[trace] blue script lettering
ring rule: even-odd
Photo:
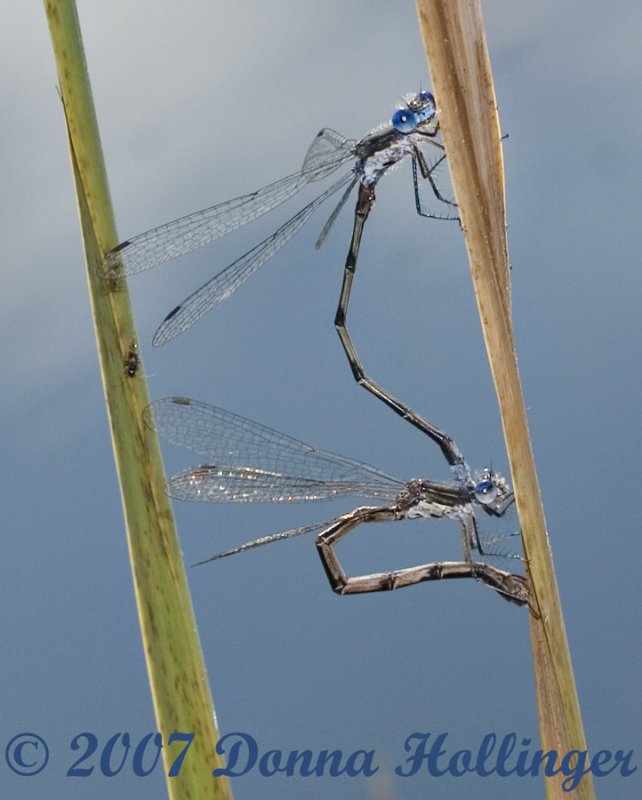
[[[497,741],[497,736],[493,733],[488,733],[483,739],[480,746],[477,759],[476,768],[476,772],[481,777],[487,777],[491,775],[495,772],[495,767],[487,768],[486,764],[494,749]]]
[[[426,751],[427,742],[431,735],[430,733],[420,733],[416,732],[408,736],[404,744],[405,752],[415,751],[405,760],[409,765],[406,772],[400,764],[395,769],[395,773],[401,777],[409,777],[416,774],[425,760],[428,773],[434,777],[439,777],[447,773],[448,768],[440,769],[437,763],[438,759],[447,753],[443,746],[448,734],[443,732],[436,738],[429,751]],[[416,740],[417,745],[410,744]]]
[[[277,749],[269,750],[259,756],[259,749],[255,740],[249,734],[238,732],[225,735],[217,742],[216,750],[219,755],[226,755],[226,748],[229,744],[227,766],[213,771],[213,776],[239,777],[246,774],[256,766],[263,777],[272,777],[277,774],[282,773],[289,777],[295,776],[304,777],[328,775],[334,777],[342,775],[372,777],[380,768],[373,764],[375,751],[357,750],[345,756],[341,750],[323,750],[316,754],[309,750],[295,750],[285,753]]]
[[[497,761],[496,770],[498,775],[505,778],[515,772],[515,768],[507,768],[506,763],[515,748],[516,738],[516,734],[510,733],[505,735],[500,744],[497,756]]]
[[[617,750],[614,757],[615,759],[615,763],[610,771],[609,769],[606,774],[612,771],[621,763],[622,767],[620,771],[623,777],[628,777],[637,771],[637,766],[630,767],[630,762],[633,756],[633,750],[629,751],[625,754],[622,750]],[[610,751],[602,751],[607,753]]]
[[[607,750],[600,750],[595,753],[591,760],[589,768],[584,772],[590,772],[597,777],[604,777],[616,770],[620,765],[620,774],[624,777],[628,777],[637,771],[637,766],[631,766],[630,762],[633,756],[633,751],[629,751],[625,753],[621,750],[617,750],[614,754]],[[567,790],[565,785],[563,783],[563,788]],[[575,788],[575,784],[570,788]],[[613,760],[612,764],[608,763]]]
[[[607,750],[599,750],[593,757],[591,763],[591,770],[596,777],[603,777],[607,775],[612,771],[613,767],[603,770],[602,765],[607,763],[611,760],[612,756],[611,752]]]
[[[265,777],[271,777],[280,772],[290,777],[294,776],[305,777],[315,776],[320,777],[327,775],[334,778],[344,774],[350,777],[361,775],[369,778],[376,773],[379,768],[373,765],[374,751],[357,750],[345,757],[341,750],[322,750],[316,755],[310,750],[299,751],[295,750],[285,754],[278,750],[272,750],[265,753],[259,760],[259,773]]]
[[[216,748],[217,755],[226,755],[226,747],[229,740],[232,742],[227,756],[227,766],[223,768],[218,768],[214,770],[212,774],[216,777],[222,776],[235,777],[239,777],[250,771],[255,765],[258,755],[258,746],[255,740],[248,734],[240,732],[233,732],[222,737],[217,741]],[[244,765],[241,771],[235,772],[234,770],[242,755],[245,757]]]
[[[471,770],[472,754],[470,750],[463,749],[455,752],[449,762],[448,770],[451,775],[455,777],[460,777],[469,771],[474,771],[474,767]],[[458,765],[460,761],[462,765]]]
[[[563,758],[560,765],[560,772],[567,777],[562,782],[562,787],[564,791],[571,791],[576,788],[583,775],[591,771],[590,763],[585,769],[584,767],[588,759],[588,754],[586,751],[570,750]]]

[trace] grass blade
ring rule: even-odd
[[[223,765],[213,750],[218,737],[213,706],[172,510],[163,489],[165,477],[156,434],[143,424],[142,411],[150,402],[141,362],[134,371],[137,339],[125,281],[105,281],[95,272],[103,253],[118,243],[75,4],[70,0],[48,0],[45,5],[57,65],[66,119],[86,257],[88,281],[101,371],[123,506],[135,592],[152,697],[159,731],[163,737],[163,756],[166,776],[186,744],[183,740],[167,745],[172,732],[195,734],[177,777],[167,779],[168,793],[171,798],[215,798],[222,800],[232,797],[226,778],[213,779],[210,771]]]

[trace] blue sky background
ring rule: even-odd
[[[505,144],[513,306],[520,367],[587,738],[592,749],[633,749],[640,764],[640,529],[639,510],[641,376],[640,159],[642,11],[633,3],[496,2],[484,6]],[[0,48],[3,289],[0,298],[3,557],[0,562],[3,697],[0,750],[20,731],[37,731],[51,746],[50,766],[37,778],[17,778],[0,762],[2,796],[139,800],[164,796],[162,776],[68,779],[73,736],[91,730],[103,742],[121,730],[138,740],[154,727],[87,296],[81,245],[54,63],[42,3],[11,2],[4,9]],[[415,731],[448,732],[450,747],[476,749],[487,731],[538,739],[527,615],[473,582],[425,585],[394,593],[340,599],[329,590],[309,536],[188,572],[221,731],[247,731],[266,749],[375,749],[381,770],[376,778],[263,778],[256,773],[234,781],[235,798],[374,798],[542,798],[541,779],[391,777],[407,736]],[[79,10],[119,230],[122,239],[195,209],[247,192],[297,169],[317,129],[328,125],[356,139],[389,118],[405,93],[430,86],[413,3],[351,2],[250,4],[209,0],[174,2],[85,1]],[[324,220],[323,212],[237,295],[176,342],[155,351],[149,342],[157,324],[178,301],[284,220],[295,203],[209,249],[130,281],[144,365],[153,398],[180,393],[235,411],[322,447],[367,461],[403,478],[449,476],[437,449],[353,383],[332,324],[353,212],[344,213],[320,253],[312,247]],[[383,179],[366,233],[351,306],[351,333],[370,375],[456,438],[472,465],[507,470],[505,453],[461,237],[455,226],[416,217],[408,164]],[[175,505],[187,564],[254,537],[342,513],[358,502],[270,507]],[[417,522],[362,530],[344,545],[345,561],[356,572],[458,557],[455,526]],[[640,771],[632,777],[597,780],[598,796],[625,800],[640,794]],[[168,473],[197,461],[187,453],[166,448]],[[515,530],[514,515],[484,533]]]

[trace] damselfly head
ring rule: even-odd
[[[415,111],[422,111],[428,108],[433,109],[433,114],[436,109],[435,99],[433,94],[427,91],[420,91],[416,96],[408,100],[408,107]]]
[[[502,501],[510,492],[508,484],[502,476],[487,468],[477,473],[475,477],[474,495],[476,500],[482,505],[489,506],[497,504],[501,504]]]
[[[422,91],[416,95],[406,100],[407,105],[399,109],[393,114],[391,122],[394,128],[401,133],[408,134],[413,133],[420,125],[433,120],[436,115],[436,106],[434,97],[430,92]]]

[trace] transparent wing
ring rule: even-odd
[[[170,312],[154,334],[153,346],[162,346],[191,327],[203,316],[213,308],[232,294],[295,235],[319,206],[330,196],[349,183],[345,196],[347,196],[358,180],[352,173],[348,173],[307,205],[280,227],[279,229],[212,278]]]
[[[265,214],[290,198],[308,183],[325,178],[346,162],[354,158],[354,141],[346,139],[332,129],[322,129],[313,141],[307,153],[301,170],[255,191],[174,220],[123,242],[108,253],[99,269],[101,276],[109,278],[133,274],[152,268],[190,252],[212,242],[233,230]]]
[[[364,490],[359,496],[371,495],[365,488],[371,486],[373,490],[395,494],[403,487],[403,482],[367,464],[316,448],[231,412],[187,398],[171,397],[153,402],[145,411],[146,417],[162,437],[204,458],[208,466],[188,471],[192,476],[202,469],[209,470],[214,466],[236,469],[236,478],[231,474],[229,478],[248,486],[251,480],[240,476],[250,469],[258,482],[254,485],[265,486],[268,479],[276,482],[276,476],[284,481],[272,495],[297,494],[293,482],[287,490],[284,483],[300,480],[301,492],[322,491],[320,486],[312,487],[310,482],[324,482],[329,485],[324,497],[337,496],[338,486],[347,482]]]
[[[370,479],[364,482],[349,480],[313,479],[262,470],[250,467],[232,467],[216,465],[202,465],[181,471],[170,478],[166,486],[167,493],[176,499],[214,503],[286,503],[319,501],[342,497],[373,497],[392,500],[398,492],[400,484]]]

